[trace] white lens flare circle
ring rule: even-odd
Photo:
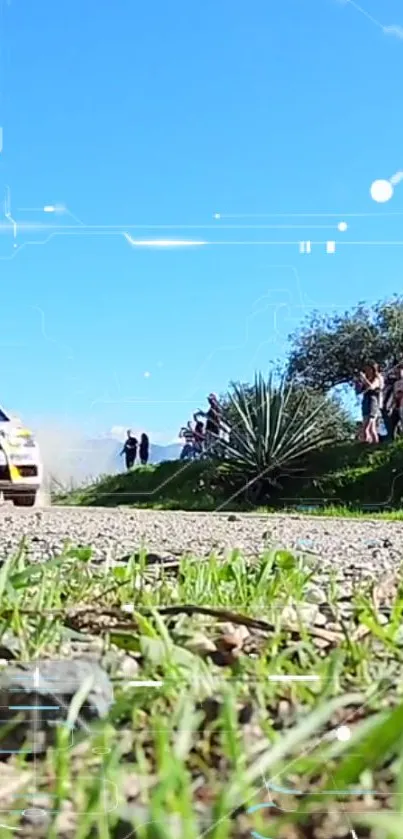
[[[392,185],[389,180],[384,180],[380,179],[375,181],[371,184],[370,191],[371,197],[375,202],[380,203],[385,203],[391,199],[393,195],[394,190]]]

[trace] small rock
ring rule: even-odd
[[[111,678],[126,679],[135,678],[138,674],[139,666],[137,661],[133,656],[126,653],[122,650],[111,650],[103,657],[102,662],[103,666],[107,669],[110,674]]]
[[[230,622],[223,622],[218,624],[218,628],[221,634],[235,634],[240,641],[244,641],[249,637],[250,633],[247,627],[243,624],[236,625]]]
[[[298,539],[296,543],[296,549],[305,550],[309,551],[310,552],[314,552],[315,544],[312,539],[306,538],[308,539]]]
[[[22,718],[2,739],[2,749],[10,752],[20,748],[26,740],[28,751],[38,754],[54,741],[55,726],[66,719],[72,699],[78,691],[90,678],[93,682],[79,715],[80,719],[89,722],[95,719],[105,717],[113,703],[113,689],[106,673],[95,661],[75,659],[71,660],[41,660],[31,663],[11,666],[0,674],[0,704],[3,708],[3,724],[16,722],[16,718]]]
[[[319,626],[318,627],[327,625],[327,619],[325,615],[324,615],[320,612],[319,611],[315,617],[314,622],[315,626]]]
[[[224,625],[221,627],[222,633],[219,637],[215,639],[216,648],[222,652],[228,651],[241,650],[245,641],[249,638],[249,631],[244,625],[234,626],[231,624]]]
[[[214,722],[219,716],[221,708],[221,704],[218,700],[213,697],[208,697],[197,705],[198,709],[204,712],[204,724]]]
[[[282,616],[286,623],[297,624],[301,621],[306,624],[314,624],[317,626],[324,626],[327,622],[326,617],[321,614],[317,605],[315,604],[304,603],[295,607],[291,605],[287,606],[283,611]]]
[[[232,523],[238,521],[238,517],[234,514],[230,514],[232,515],[229,515],[227,520]]]
[[[240,645],[238,640],[236,636],[229,634],[224,634],[218,638],[216,643],[218,649],[222,652],[231,652],[240,649]]]
[[[125,800],[130,801],[136,800],[141,793],[142,789],[140,781],[138,774],[134,772],[130,773],[125,772],[123,778],[123,792]]]
[[[74,835],[78,829],[77,819],[79,818],[72,802],[67,800],[62,800],[60,803],[60,809],[55,820],[55,828],[58,836],[62,837]]]
[[[126,554],[117,558],[117,562],[126,563],[132,560],[143,563],[146,565],[151,565],[158,564],[162,563],[168,559],[172,559],[173,557],[168,556],[163,556],[159,554],[155,553],[146,553],[142,554],[138,552],[134,552],[132,553]]]
[[[209,655],[212,662],[218,666],[223,667],[231,666],[237,662],[240,656],[239,648],[223,650],[217,650]]]
[[[253,707],[252,703],[246,703],[239,711],[238,716],[238,720],[239,724],[244,725],[249,724],[252,718],[253,714]]]
[[[14,660],[20,656],[20,642],[16,636],[9,632],[4,632],[1,638],[0,645],[0,659],[8,661]]]
[[[139,666],[137,660],[130,655],[125,655],[119,668],[119,672],[123,679],[130,679],[138,675],[139,670]]]
[[[387,615],[380,613],[378,613],[377,618],[379,624],[382,625],[387,625],[389,621]]]
[[[216,646],[214,642],[202,633],[196,633],[185,643],[185,648],[191,652],[202,656],[207,655],[216,651]]]
[[[292,705],[286,700],[280,699],[276,707],[270,709],[273,716],[273,721],[272,725],[274,730],[281,730],[289,727],[292,723],[294,714]]]
[[[329,647],[329,643],[328,641],[321,638],[314,637],[312,640],[313,645],[319,649],[323,650]]]
[[[309,603],[320,605],[327,602],[327,598],[325,590],[317,586],[312,586],[306,595],[306,599],[307,599]]]

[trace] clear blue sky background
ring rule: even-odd
[[[212,241],[277,240],[284,246],[213,245],[203,249],[164,251],[132,249],[121,235],[59,235],[40,245],[46,234],[19,228],[14,253],[12,232],[3,230],[0,242],[2,371],[1,401],[29,419],[53,418],[76,423],[97,434],[122,423],[170,438],[211,390],[222,391],[230,379],[248,379],[285,353],[287,336],[313,307],[347,307],[362,299],[370,301],[402,289],[402,247],[339,246],[334,256],[318,244],[309,256],[298,254],[299,239],[402,240],[403,215],[390,216],[403,210],[403,182],[388,205],[376,205],[369,196],[370,183],[403,169],[401,82],[403,75],[403,40],[386,33],[352,4],[333,0],[217,0],[190,3],[186,0],[117,0],[113,3],[76,0],[3,0],[1,22],[0,105],[5,147],[0,157],[1,187],[10,186],[13,216],[20,222],[74,224],[74,220],[21,209],[61,203],[88,225],[144,225],[173,224],[176,231],[131,230],[132,235],[208,239]],[[214,222],[214,214],[285,214],[284,218],[234,219],[237,224],[301,224],[300,229],[224,229],[225,219]],[[403,24],[400,0],[363,0],[367,12],[384,25]],[[314,224],[330,224],[329,219],[291,217],[306,212],[334,213],[333,228],[316,230]],[[215,230],[186,230],[185,225],[217,225]],[[336,232],[338,220],[350,224],[346,234]],[[360,218],[348,214],[377,212],[376,216]]]

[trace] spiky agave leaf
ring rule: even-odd
[[[261,476],[269,477],[271,473],[280,469],[284,469],[310,452],[330,441],[331,437],[323,433],[318,419],[322,405],[320,401],[313,410],[307,403],[307,399],[302,391],[299,395],[290,383],[283,379],[277,385],[271,376],[267,381],[260,375],[256,377],[252,388],[235,384],[229,396],[232,413],[237,419],[232,428],[230,444],[227,448],[227,453],[235,465],[242,469],[248,476],[252,473]]]

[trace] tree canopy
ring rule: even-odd
[[[403,357],[403,297],[396,296],[388,301],[381,301],[370,308],[361,302],[353,309],[342,314],[325,315],[316,311],[310,316],[306,325],[291,336],[291,350],[288,367],[288,375],[300,385],[320,391],[326,392],[339,385],[352,383],[364,364],[370,361],[375,361],[385,368],[395,363]]]

